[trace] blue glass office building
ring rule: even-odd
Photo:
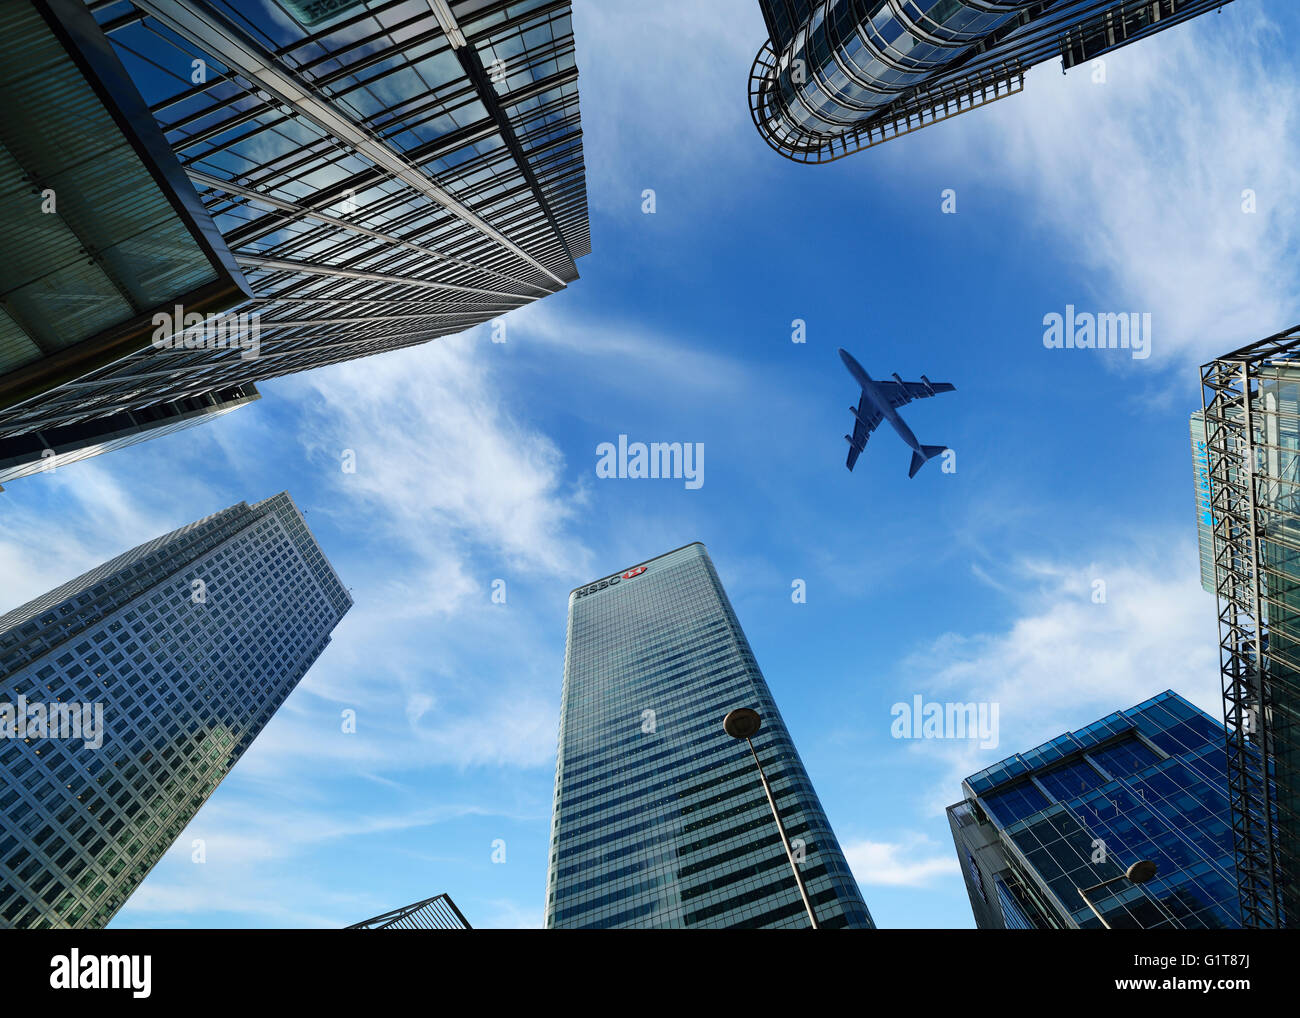
[[[571,591],[546,908],[547,928],[806,928],[809,922],[748,748],[723,732],[722,719],[733,707],[753,707],[763,718],[762,728],[754,740],[822,928],[871,928],[873,922],[705,548],[697,542]]]
[[[1122,879],[1088,896],[1112,928],[1234,928],[1240,926],[1223,726],[1170,690],[1151,699],[991,766],[963,781],[964,801],[948,808],[949,820],[977,925],[981,928],[1087,928],[1101,925],[1079,892],[1123,874],[1137,860],[1157,863],[1157,877],[1141,886]]]
[[[1058,57],[1066,70],[1203,13],[1226,6],[1232,0],[758,0],[770,38],[760,50],[750,75],[750,111],[761,136],[772,148],[794,161],[824,163],[1023,90],[1024,72],[1037,63]]]
[[[328,644],[331,632],[353,603],[287,492],[250,505],[241,503],[135,548],[0,618],[0,928],[100,928],[108,922],[206,801]]]

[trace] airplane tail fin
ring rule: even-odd
[[[946,451],[947,447],[939,445],[922,445],[920,453],[914,451],[909,471],[909,478],[914,477],[924,464],[931,459]]]

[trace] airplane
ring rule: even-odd
[[[882,420],[888,420],[898,434],[913,451],[908,478],[914,477],[924,463],[946,450],[946,445],[921,445],[896,410],[917,398],[925,398],[944,392],[955,391],[955,386],[945,382],[931,383],[923,373],[920,382],[905,382],[897,373],[893,373],[893,381],[873,380],[851,354],[841,348],[838,352],[847,369],[861,387],[861,395],[858,407],[848,407],[855,419],[853,434],[844,436],[850,447],[846,466],[851,471],[870,436]]]

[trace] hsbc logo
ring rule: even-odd
[[[595,593],[617,584],[622,581],[634,579],[646,572],[648,567],[644,566],[638,566],[623,573],[591,584],[574,592],[573,596],[575,600]]]

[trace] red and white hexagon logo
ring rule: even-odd
[[[638,566],[621,574],[621,578],[628,579],[638,576],[646,571],[647,567],[643,566]]]

